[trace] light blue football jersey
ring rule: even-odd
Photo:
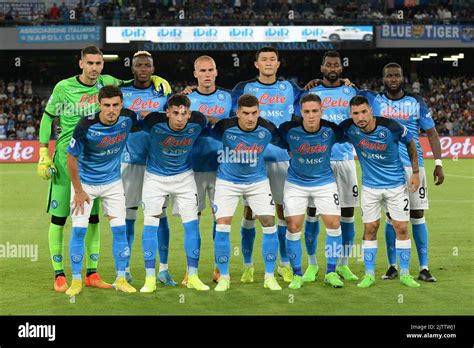
[[[130,132],[133,126],[138,124],[139,118],[133,111],[123,108],[117,121],[114,125],[105,125],[100,122],[99,113],[86,118],[82,118],[76,126],[68,148],[68,153],[75,157],[78,157],[78,163],[79,175],[81,182],[90,185],[101,185],[108,184],[121,179],[120,167],[122,152],[124,148]]]
[[[358,94],[357,88],[350,86],[346,86],[328,87],[321,84],[307,91],[302,93],[300,98],[307,94],[316,94],[321,98],[322,104],[323,116],[322,118],[338,125],[343,121],[350,118],[350,112],[349,103],[352,98]],[[348,143],[341,144],[335,144],[332,149],[331,160],[353,160],[354,158],[352,145]],[[297,114],[300,115],[300,106],[298,102]]]
[[[279,137],[278,129],[270,122],[262,118],[258,118],[257,127],[252,131],[244,131],[239,127],[237,116],[219,121],[211,131],[213,137],[222,141],[223,148],[218,155],[218,160],[219,164],[217,172],[217,178],[234,183],[243,184],[249,184],[259,182],[267,179],[267,174],[264,158],[264,151],[270,143],[279,143]]]
[[[146,126],[149,130],[150,136],[150,142],[149,157],[146,166],[146,170],[153,174],[161,176],[170,176],[182,173],[191,169],[191,158],[192,148],[195,142],[207,124],[207,118],[201,113],[196,111],[192,111],[191,116],[183,130],[179,131],[175,131],[170,128],[168,124],[168,119],[165,113],[154,112],[148,115],[144,121]]]
[[[200,93],[197,89],[188,95],[191,102],[190,110],[202,112],[207,117],[211,117],[221,119],[228,118],[232,110],[232,98],[230,92],[221,88],[216,88],[215,92],[208,94]],[[222,146],[221,142],[209,136],[200,136],[196,141],[193,147],[191,159],[192,167],[194,172],[216,172],[218,167],[217,158],[217,152]],[[211,125],[208,125],[203,131],[203,135],[210,134]]]
[[[135,112],[139,115],[141,111],[148,111],[152,112],[156,111],[161,112],[165,110],[168,97],[157,91],[152,83],[148,88],[139,88],[134,86],[132,81],[131,83],[124,84],[121,88],[123,95],[123,106]],[[142,130],[133,129],[129,136],[124,150],[122,156],[122,162],[130,164],[145,165],[147,160],[150,141],[149,138],[149,133]]]
[[[364,91],[373,110],[374,115],[383,117],[393,119],[405,126],[413,137],[417,147],[419,167],[424,167],[423,153],[419,138],[420,129],[427,130],[436,126],[431,116],[429,109],[423,99],[419,96],[406,93],[400,98],[395,100],[388,97],[385,92],[377,93],[373,92],[370,94],[366,91]],[[406,147],[400,146],[400,156],[405,167],[411,166],[411,164]]]
[[[301,90],[297,85],[290,81],[279,79],[274,83],[270,84],[261,83],[257,78],[252,80],[241,82],[235,86],[232,92],[233,104],[233,111],[237,112],[237,102],[239,97],[244,94],[250,94],[256,96],[259,101],[260,117],[272,122],[277,127],[284,122],[290,121],[294,113],[295,109]],[[270,143],[264,155],[266,162],[289,161],[288,153],[284,150]]]
[[[346,141],[342,129],[335,124],[325,120],[321,120],[320,127],[318,131],[311,133],[305,130],[303,124],[303,118],[297,120],[283,123],[279,128],[282,141],[290,151],[291,156],[290,165],[287,176],[287,181],[296,185],[310,187],[326,185],[335,182],[335,177],[331,168],[330,160],[332,147],[338,142],[342,142]]]
[[[362,173],[362,184],[367,187],[372,188],[394,188],[402,185],[406,182],[403,164],[399,156],[399,147],[408,145],[412,139],[412,136],[406,127],[393,120],[380,117],[375,117],[376,121],[376,127],[371,133],[365,133],[358,127],[354,123],[351,118],[340,123],[340,124],[349,140],[354,146],[360,162]]]

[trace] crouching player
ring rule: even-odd
[[[409,273],[409,265],[411,253],[411,242],[408,230],[408,223],[410,216],[409,208],[410,206],[408,188],[414,193],[420,185],[418,159],[416,145],[411,134],[406,127],[393,120],[380,117],[374,117],[367,99],[361,96],[357,96],[352,98],[349,104],[351,117],[340,124],[349,140],[354,146],[359,158],[362,172],[362,197],[361,201],[364,230],[363,245],[366,274],[357,287],[364,288],[372,286],[375,281],[375,262],[377,251],[377,231],[380,224],[381,210],[384,204],[391,218],[396,235],[395,247],[400,264],[400,282],[409,287],[416,287],[420,286]],[[399,149],[400,143],[406,144],[413,173],[407,186],[403,164],[399,156]]]
[[[156,252],[158,248],[157,232],[160,224],[160,218],[167,195],[174,196],[184,227],[184,244],[188,267],[188,278],[187,287],[201,291],[209,290],[208,286],[201,281],[198,276],[198,267],[201,242],[198,217],[198,201],[197,190],[191,163],[192,148],[203,130],[207,124],[207,118],[200,112],[190,110],[191,102],[187,96],[176,94],[168,99],[166,113],[154,112],[148,115],[144,122],[150,134],[150,147],[144,179],[142,196],[144,209],[144,226],[142,238],[142,242],[146,273],[145,285],[139,291],[143,293],[153,293],[156,289]]]
[[[100,198],[102,202],[104,213],[108,216],[113,235],[113,253],[117,275],[115,286],[116,290],[131,293],[137,291],[126,281],[125,274],[126,263],[129,255],[129,249],[126,237],[125,212],[125,199],[120,170],[121,155],[131,128],[138,123],[139,117],[129,109],[122,109],[123,98],[121,90],[114,86],[105,86],[99,92],[99,112],[89,117],[81,119],[75,129],[68,148],[67,167],[71,179],[73,193],[71,201],[72,233],[70,241],[70,255],[73,279],[71,287],[65,293],[71,296],[79,294],[82,289],[82,281],[81,274],[84,255],[84,240],[87,229],[88,221],[94,201]]]
[[[330,157],[333,145],[337,142],[344,142],[344,133],[336,124],[322,119],[322,109],[320,97],[314,94],[307,94],[301,98],[301,114],[303,119],[283,123],[279,128],[282,140],[280,144],[289,150],[291,159],[284,190],[284,212],[287,224],[286,247],[294,276],[288,288],[297,289],[303,286],[301,233],[307,208],[310,201],[314,204],[326,227],[327,238],[326,243],[327,271],[325,277],[325,283],[335,288],[339,288],[344,285],[336,272],[336,265],[342,251],[342,239],[340,221],[341,212],[339,195],[334,174],[331,168]]]
[[[213,209],[216,217],[215,252],[215,261],[219,269],[220,277],[214,291],[227,291],[230,287],[229,263],[231,250],[230,237],[232,219],[241,195],[245,199],[262,225],[263,235],[262,247],[265,269],[264,287],[273,290],[282,290],[274,276],[279,245],[274,216],[274,204],[267,175],[263,154],[269,143],[275,143],[279,141],[278,130],[272,123],[259,117],[259,101],[254,95],[245,94],[239,97],[237,104],[237,117],[222,120],[218,122],[212,131],[213,136],[223,142],[223,150],[218,156],[219,167],[218,165],[214,205]],[[253,269],[246,282],[253,282]]]

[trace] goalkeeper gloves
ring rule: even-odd
[[[49,155],[49,151],[47,147],[41,147],[40,150],[40,156],[37,169],[38,176],[46,180],[50,179],[50,177],[56,173],[56,168],[53,162],[50,158]]]
[[[163,93],[165,96],[171,93],[172,91],[171,87],[167,80],[155,75],[151,75],[151,80],[154,86],[157,91]]]

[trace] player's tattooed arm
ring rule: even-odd
[[[433,174],[435,185],[441,185],[444,181],[444,174],[443,169],[441,163],[441,147],[439,137],[437,132],[434,127],[426,130],[426,131],[432,152],[433,152],[434,158],[439,163],[435,167]]]
[[[84,205],[86,201],[90,205],[90,199],[87,193],[84,191],[79,178],[78,162],[77,158],[70,154],[68,154],[67,159],[67,166],[72,185],[73,185],[74,191],[73,205],[71,215],[84,214]]]
[[[413,173],[409,181],[409,189],[411,192],[415,192],[418,190],[420,183],[419,172],[418,157],[416,145],[414,140],[413,139],[407,144],[407,148],[412,168]]]

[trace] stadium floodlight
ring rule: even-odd
[[[461,53],[457,55],[452,55],[453,58],[462,59],[464,59],[464,55],[465,54]]]
[[[108,62],[112,61],[116,61],[119,60],[119,55],[115,54],[104,54],[103,57],[104,61]]]
[[[428,55],[421,55],[420,58],[425,59],[430,59],[430,56]]]
[[[423,61],[423,58],[419,57],[412,57],[411,56],[410,61]]]
[[[444,56],[443,61],[456,61],[459,59],[456,57],[445,57]]]
[[[432,57],[436,57],[439,55],[436,53],[429,53],[428,56]]]

